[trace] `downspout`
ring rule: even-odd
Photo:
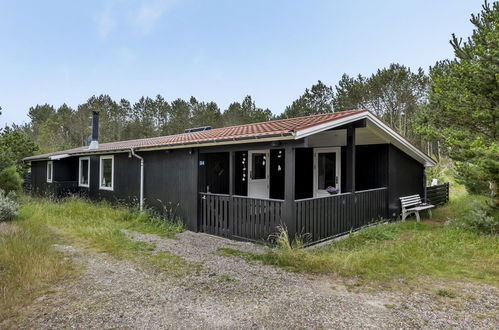
[[[132,155],[140,160],[140,181],[139,206],[141,212],[143,209],[143,202],[144,182],[144,158],[140,156],[135,153],[134,148],[131,148],[130,150]]]

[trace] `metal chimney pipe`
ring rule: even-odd
[[[97,111],[93,111],[92,114],[92,130],[91,141],[89,147],[89,149],[94,149],[98,148],[99,142],[99,114]]]
[[[93,111],[92,116],[92,141],[99,141],[99,113],[95,111]]]

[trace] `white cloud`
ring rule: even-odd
[[[117,21],[117,17],[112,13],[114,12],[113,3],[108,2],[103,10],[98,14],[96,19],[97,23],[97,27],[99,35],[103,38],[105,38],[111,34],[116,27],[118,22]]]
[[[107,0],[101,10],[96,16],[97,29],[101,38],[106,38],[114,32],[119,25],[122,28],[129,28],[133,31],[143,35],[151,33],[159,20],[178,0],[143,0],[138,3],[127,0]]]
[[[133,23],[140,33],[147,34],[151,32],[159,19],[173,6],[176,0],[152,0],[150,1],[145,1],[140,7],[134,19]]]

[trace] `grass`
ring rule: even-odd
[[[68,258],[54,248],[52,244],[72,245],[92,251],[107,253],[117,258],[131,260],[168,275],[181,276],[194,267],[178,256],[165,252],[152,253],[155,247],[153,243],[139,242],[128,237],[124,230],[142,233],[150,233],[172,238],[184,229],[182,224],[163,221],[144,212],[140,212],[122,207],[116,207],[104,202],[94,203],[85,200],[74,198],[61,202],[56,202],[46,199],[25,197],[18,217],[7,225],[15,229],[0,235],[0,320],[14,313],[16,309],[42,292],[53,282],[76,275],[78,270]]]
[[[0,321],[14,313],[18,307],[28,301],[47,288],[50,283],[62,279],[72,277],[76,272],[74,265],[51,246],[58,241],[52,233],[42,226],[35,223],[20,225],[17,220],[13,222],[19,226],[14,233],[0,234]]]
[[[419,223],[413,220],[378,225],[364,229],[350,235],[346,238],[332,242],[324,247],[312,249],[300,249],[287,242],[281,244],[276,248],[268,249],[266,253],[259,255],[229,249],[225,249],[219,253],[246,258],[250,260],[259,260],[267,264],[275,265],[291,271],[321,274],[335,274],[347,278],[386,285],[398,283],[400,279],[410,281],[429,277],[442,280],[451,279],[474,282],[486,283],[499,286],[499,235],[485,235],[443,224],[448,220],[467,214],[475,201],[483,198],[463,194],[446,205],[435,210],[433,220]]]
[[[146,212],[140,212],[123,207],[117,207],[105,202],[96,203],[77,198],[71,198],[62,203],[57,203],[44,199],[28,199],[24,204],[19,216],[19,221],[35,222],[47,226],[51,231],[72,242],[80,244],[89,249],[109,253],[119,258],[130,258],[141,252],[146,252],[154,248],[150,243],[140,242],[131,239],[126,235],[125,230],[141,233],[150,233],[172,238],[184,229],[182,224],[163,221],[157,218],[152,217]]]
[[[436,292],[437,295],[443,297],[450,298],[452,299],[458,297],[458,294],[450,290],[446,289],[438,289]]]

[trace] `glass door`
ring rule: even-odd
[[[249,168],[248,191],[248,196],[258,198],[269,198],[269,166],[270,158],[268,150],[261,150],[257,151],[249,151]]]

